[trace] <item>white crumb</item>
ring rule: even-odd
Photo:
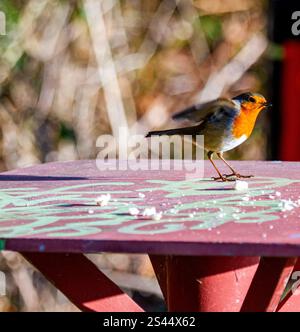
[[[139,198],[144,198],[146,196],[142,193],[140,193],[138,194]]]
[[[131,209],[130,207],[128,211],[129,213],[129,214],[133,216],[137,216],[139,214],[139,210],[137,208],[133,207]]]
[[[281,195],[281,193],[277,191],[276,190],[275,195],[278,197],[282,196]]]
[[[90,209],[88,211],[89,214],[93,214],[94,212],[94,210]]]
[[[286,200],[284,199],[282,200],[281,200],[279,204],[279,208],[280,208],[282,212],[290,211],[299,206],[298,205],[298,204],[289,199],[290,200]]]
[[[109,194],[106,194],[102,195],[96,198],[96,200],[95,200],[97,205],[104,206],[108,205],[108,204],[111,199],[111,195]]]
[[[145,208],[142,214],[144,216],[151,217],[155,215],[156,213],[156,209],[155,207],[151,207],[149,208]]]
[[[242,197],[242,200],[245,201],[249,201],[250,199],[250,197],[249,196],[246,196]]]
[[[248,188],[248,183],[246,181],[236,180],[234,185],[234,189],[240,191],[247,190]]]
[[[162,213],[161,212],[159,213],[154,213],[156,214],[152,215],[152,219],[156,221],[159,221],[162,217]]]

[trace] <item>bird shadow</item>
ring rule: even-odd
[[[200,191],[233,191],[236,189],[232,188],[228,188],[224,187],[225,188],[220,187],[218,188],[211,188],[199,189],[196,190]]]
[[[65,208],[70,207],[97,207],[97,204],[83,204],[76,203],[72,204],[61,204],[58,206],[63,207],[67,207]]]

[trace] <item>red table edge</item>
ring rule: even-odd
[[[215,243],[176,241],[161,241],[157,247],[158,242],[150,240],[149,241],[124,240],[108,240],[104,239],[96,240],[74,239],[56,239],[52,238],[47,239],[5,238],[0,238],[0,250],[7,250],[20,252],[55,253],[97,253],[101,252],[122,253],[131,253],[155,255],[198,256],[222,256],[226,257],[233,256],[246,256],[283,257],[296,257],[300,256],[300,243],[280,243],[255,243],[249,242],[237,243],[223,242]],[[68,244],[72,242],[72,246]]]

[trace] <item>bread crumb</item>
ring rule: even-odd
[[[249,189],[248,188],[248,183],[246,181],[236,180],[234,185],[234,189],[240,191]]]
[[[96,198],[96,200],[95,200],[97,205],[101,206],[105,206],[108,205],[108,204],[111,199],[111,195],[109,194],[105,194],[103,195],[102,195]]]

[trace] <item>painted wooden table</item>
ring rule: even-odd
[[[86,311],[138,311],[143,310],[103,274],[85,257],[83,253],[108,252],[149,254],[168,307],[170,311],[271,311],[300,310],[300,296],[290,291],[280,302],[287,281],[300,267],[296,260],[300,253],[300,163],[264,162],[232,162],[241,173],[255,173],[256,177],[248,180],[249,188],[246,192],[234,190],[232,182],[222,183],[212,181],[213,169],[209,164],[205,164],[205,178],[200,179],[186,178],[184,171],[98,171],[95,161],[76,161],[40,165],[0,174],[0,249],[19,251],[78,307]],[[111,199],[106,206],[96,205],[97,196],[111,194]],[[156,207],[157,214],[153,216],[141,215],[149,207]],[[139,209],[140,214],[134,217],[133,208]]]

